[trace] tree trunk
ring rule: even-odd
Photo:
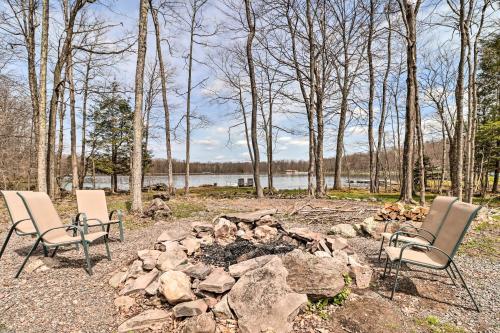
[[[375,94],[375,76],[373,62],[372,47],[372,43],[374,31],[374,23],[375,7],[374,0],[370,0],[369,25],[368,29],[367,52],[369,75],[369,89],[368,112],[368,133],[369,155],[369,172],[370,182],[369,187],[370,193],[375,192],[377,186],[376,181],[374,175],[375,163],[375,157],[374,150],[375,150],[373,130],[374,116],[374,112],[373,105]]]
[[[186,139],[185,148],[186,152],[185,165],[185,185],[184,187],[186,196],[189,193],[189,185],[190,163],[190,146],[191,124],[190,122],[191,118],[191,100],[192,78],[192,70],[193,54],[194,38],[196,19],[196,13],[198,9],[194,8],[191,18],[190,35],[190,42],[188,60],[188,86],[187,90],[186,113]]]
[[[37,146],[37,190],[41,192],[47,192],[47,140],[46,136],[47,132],[46,127],[46,102],[47,98],[46,85],[48,46],[49,20],[49,5],[48,0],[42,0],[42,25],[40,59],[40,83],[38,102],[38,117],[37,122],[38,126],[37,135],[38,133]],[[34,72],[34,58],[32,63],[33,69],[30,75],[32,81],[37,79],[32,77]],[[37,106],[33,103],[35,108]]]
[[[418,153],[419,171],[420,193],[420,199],[419,203],[421,206],[425,206],[425,192],[426,194],[425,171],[426,173],[424,162],[424,143],[422,127],[421,118],[421,114],[418,102],[418,95],[417,93],[415,102],[416,104],[415,108],[416,110],[416,129]]]
[[[75,87],[73,77],[72,51],[70,49],[70,53],[67,58],[66,65],[66,73],[69,85],[70,109],[70,129],[71,151],[71,159],[72,181],[72,188],[71,193],[74,195],[79,186],[78,171],[78,163],[76,149],[76,118],[75,95]]]
[[[158,20],[157,9],[154,9],[152,5],[152,0],[149,1],[155,30],[156,47],[159,64],[161,82],[162,90],[162,99],[164,111],[165,127],[165,136],[167,156],[168,180],[168,188],[169,194],[174,194],[173,174],[172,165],[171,133],[170,124],[170,115],[168,102],[167,95],[167,81],[166,72],[163,60],[161,45],[161,37],[160,28]]]
[[[138,47],[135,82],[135,103],[133,123],[133,147],[131,165],[131,195],[132,203],[131,207],[132,211],[142,212],[142,197],[141,178],[142,172],[142,159],[143,151],[142,146],[143,124],[142,115],[143,91],[144,71],[147,42],[148,0],[140,0],[139,22]]]
[[[56,166],[56,175],[57,179],[61,180],[63,176],[62,173],[62,162],[64,143],[64,121],[66,109],[65,96],[65,84],[60,91],[59,102],[59,109],[58,113],[59,117],[59,127],[57,151]],[[61,183],[59,180],[58,184],[61,185]]]
[[[252,7],[251,0],[245,0],[245,8],[248,27],[248,35],[246,45],[246,51],[250,80],[252,100],[251,125],[251,137],[253,153],[254,157],[253,170],[254,181],[256,188],[256,193],[258,198],[263,197],[263,192],[260,181],[260,162],[257,132],[257,89],[256,84],[254,63],[252,49],[253,40],[256,32],[255,23],[255,14]]]
[[[346,77],[347,73],[344,71],[344,85],[341,93],[342,97],[340,109],[340,115],[338,127],[336,147],[335,167],[334,174],[334,189],[337,190],[343,189],[341,176],[342,168],[342,161],[344,141],[344,136],[346,124],[347,104],[348,93],[347,90]]]
[[[63,69],[68,57],[71,56],[71,47],[72,39],[74,34],[73,30],[77,14],[83,7],[86,4],[87,0],[76,0],[67,15],[65,21],[65,36],[63,44],[53,71],[53,76],[52,93],[49,110],[49,127],[47,151],[47,160],[48,170],[47,174],[48,192],[51,197],[54,197],[55,191],[55,138],[57,103],[59,92],[63,83],[61,79]],[[68,3],[64,3],[65,8],[69,8]]]
[[[464,86],[464,72],[467,42],[468,28],[465,19],[465,0],[460,0],[459,19],[460,47],[460,53],[457,72],[457,81],[455,89],[456,114],[455,117],[454,148],[453,152],[454,158],[454,162],[451,166],[452,171],[451,180],[452,194],[462,200],[462,189],[463,167],[463,155],[464,151],[463,142],[463,133],[464,129],[463,114]]]
[[[85,177],[87,173],[86,152],[86,137],[87,115],[87,107],[89,88],[89,81],[91,64],[91,60],[92,54],[89,54],[89,57],[86,63],[85,75],[83,85],[82,117],[81,143],[80,168],[79,184],[79,188],[83,189],[85,180]]]
[[[399,2],[406,28],[407,36],[406,40],[407,54],[407,76],[406,83],[407,87],[406,106],[406,112],[405,133],[402,172],[402,181],[400,195],[400,201],[407,203],[414,203],[412,196],[413,192],[414,139],[415,137],[416,115],[416,97],[417,93],[416,74],[417,67],[416,60],[416,18],[418,2],[415,6],[412,1],[406,0],[404,4]]]
[[[379,181],[381,164],[380,153],[382,149],[382,143],[385,129],[385,125],[387,105],[387,82],[391,67],[392,30],[390,13],[389,10],[390,3],[389,1],[386,14],[386,18],[388,26],[387,47],[387,63],[386,68],[383,79],[382,86],[382,102],[380,118],[380,122],[378,128],[378,136],[376,153],[375,172],[374,178],[375,182],[375,191],[378,193],[380,190],[380,186]]]

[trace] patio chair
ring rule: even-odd
[[[89,227],[101,226],[104,225],[109,235],[110,227],[113,224],[118,224],[120,236],[120,241],[124,241],[124,236],[122,216],[122,212],[119,210],[113,210],[108,215],[108,210],[104,190],[77,190],[76,193],[78,209],[78,213],[75,220],[77,225],[83,226],[86,233],[87,233]],[[116,219],[112,218],[116,212]]]
[[[395,280],[390,298],[393,299],[394,293],[397,287],[397,282],[400,269],[403,263],[439,270],[445,270],[452,281],[455,285],[456,276],[454,270],[457,273],[464,287],[472,300],[477,311],[479,312],[479,308],[474,298],[463,277],[453,259],[469,226],[477,214],[481,207],[463,202],[455,202],[451,207],[443,223],[440,231],[432,245],[426,244],[408,243],[400,248],[391,246],[384,249],[387,255],[383,277],[385,277],[388,264],[391,264],[388,275],[390,274],[393,264],[397,264]],[[398,233],[395,233],[391,238],[398,237]],[[394,240],[391,239],[389,245]]]
[[[425,218],[420,228],[416,227],[410,223],[407,223],[398,229],[399,234],[397,238],[398,242],[405,243],[416,243],[426,245],[432,245],[441,228],[442,224],[446,217],[453,203],[459,199],[455,197],[437,196],[433,201],[430,207],[429,212]],[[385,239],[389,240],[394,233],[386,232],[389,224],[396,222],[392,220],[387,222],[384,228],[384,231],[381,235],[381,242],[379,251],[378,260],[380,261]]]
[[[7,234],[7,236],[0,250],[0,258],[1,258],[14,231],[18,236],[32,236],[36,235],[36,230],[27,211],[22,199],[18,196],[16,191],[1,191],[10,219],[12,225],[11,226]],[[49,253],[44,246],[44,253],[46,257]],[[21,193],[26,193],[30,191],[20,192]]]
[[[92,269],[89,254],[89,244],[102,237],[106,248],[108,260],[112,260],[107,240],[107,234],[104,230],[104,225],[101,232],[84,233],[83,229],[75,225],[63,225],[61,220],[51,200],[47,194],[42,192],[27,192],[18,194],[23,201],[35,228],[36,232],[37,238],[35,243],[28,253],[20,268],[15,276],[17,278],[22,271],[29,258],[40,242],[47,248],[54,248],[52,258],[56,253],[60,246],[80,244],[83,246],[87,267],[87,273],[92,276]],[[67,232],[71,230],[73,231],[72,236]]]

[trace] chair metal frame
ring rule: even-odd
[[[85,233],[83,229],[78,226],[73,224],[69,225],[63,225],[51,228],[42,233],[41,233],[24,197],[18,193],[26,207],[37,233],[37,239],[25,258],[21,266],[14,277],[18,278],[28,260],[40,242],[48,249],[51,248],[55,248],[51,256],[54,257],[60,246],[73,245],[82,244],[87,266],[86,270],[89,275],[93,275],[89,251],[89,244],[93,242],[85,239]],[[80,234],[80,239],[75,241],[56,243],[46,243],[43,238],[48,232],[59,229],[62,229],[66,227],[66,231],[73,230],[73,235]],[[103,239],[106,249],[108,260],[111,260],[111,255],[107,239],[107,235],[104,235]],[[104,231],[104,225],[101,225],[103,233]]]
[[[112,224],[118,224],[120,236],[120,242],[124,241],[123,215],[121,210],[112,210],[109,214],[109,222],[104,222],[99,219],[95,218],[87,218],[87,214],[85,212],[81,212],[77,214],[74,220],[74,224],[79,226],[83,226],[85,233],[88,233],[88,229],[93,227],[100,226],[106,226],[106,231],[109,237],[110,228]],[[95,225],[88,225],[88,221],[96,221],[101,224]],[[116,213],[118,220],[112,220],[113,214]]]
[[[404,231],[410,228],[415,230],[418,233],[413,233],[409,232],[405,233],[407,236],[420,237],[424,239],[430,243],[427,245],[432,245],[434,242],[441,229],[442,225],[446,218],[453,204],[459,200],[456,197],[455,200],[451,202],[446,213],[443,217],[439,226],[438,230],[436,232],[436,236],[429,231],[425,229],[414,226],[410,221],[404,221],[404,225],[395,232]],[[383,249],[385,237],[382,234],[381,238],[381,242],[379,250],[378,260],[381,261],[381,256]],[[389,224],[393,223],[400,222],[399,220],[390,220],[385,223],[384,229],[383,233],[387,232],[387,227],[388,229]],[[426,233],[431,238],[429,239],[424,236],[420,234],[419,235],[418,231]],[[389,246],[392,244],[390,239],[389,241]],[[392,235],[391,238],[392,240]]]
[[[24,219],[18,221],[14,221],[14,219],[6,198],[4,195],[4,200],[9,216],[11,223],[11,227],[10,227],[5,240],[0,250],[0,260],[2,256],[12,235],[15,231],[16,236],[35,236],[37,232],[33,233],[24,233],[18,230],[17,229],[17,225],[25,221],[32,221],[30,218]],[[48,255],[48,249],[44,246],[43,248],[44,252],[44,256],[47,257]]]
[[[445,270],[455,286],[456,284],[455,280],[457,277],[454,271],[455,270],[462,283],[473,303],[477,312],[480,312],[480,309],[456,264],[453,259],[470,225],[482,207],[480,205],[470,216],[465,226],[450,255],[438,248],[432,245],[427,245],[412,243],[408,243],[401,248],[401,251],[398,259],[391,261],[391,265],[387,274],[390,274],[395,263],[397,265],[395,279],[390,298],[392,300],[397,287],[398,278],[401,265],[405,263],[422,267],[439,270]],[[435,250],[445,255],[448,259],[446,263],[440,266],[430,265],[415,261],[403,259],[404,250],[412,248],[418,248],[426,250]],[[393,242],[397,245],[399,234],[405,234],[405,232],[396,232],[391,237],[389,244]],[[389,262],[389,258],[387,255],[382,278],[385,278],[387,269]]]

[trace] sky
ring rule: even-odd
[[[214,72],[206,64],[218,56],[218,49],[212,46],[195,45],[194,54],[193,85],[203,81],[203,85],[198,86],[194,89],[192,99],[192,110],[207,119],[203,127],[195,126],[192,133],[191,148],[191,161],[250,161],[242,126],[231,127],[241,122],[232,115],[236,106],[216,102],[212,92],[223,89]],[[188,45],[188,36],[186,32],[181,31],[168,21],[162,32],[169,39],[169,43],[163,42],[163,53],[169,70],[175,72],[172,88],[169,92],[169,101],[172,110],[171,123],[175,128],[172,146],[174,159],[184,160],[185,155],[185,134],[181,120],[186,107],[185,94],[187,83],[187,66],[184,58]],[[293,129],[293,133],[278,131],[274,153],[274,159],[306,160],[308,156],[308,144],[306,116],[301,107],[284,105],[281,109],[298,108],[302,115],[292,115],[278,111],[274,116],[274,123],[282,128]],[[127,33],[136,34],[139,8],[139,1],[105,1],[106,7],[102,3],[91,4],[93,11],[110,23],[120,24],[108,38],[112,39]],[[356,110],[359,115],[358,122],[351,122],[346,130],[345,143],[346,153],[363,152],[368,151],[365,111]],[[151,122],[152,130],[149,148],[152,152],[154,158],[166,158],[163,111],[160,97],[154,108]],[[114,65],[109,80],[116,80],[130,88],[134,87],[136,53],[129,53]],[[457,38],[447,28],[434,28],[419,36],[418,42],[432,47]],[[209,0],[204,16],[206,24],[211,27],[218,23],[225,23],[227,19],[221,10],[223,3],[219,0]],[[441,125],[423,101],[422,105],[424,128],[428,139],[436,138],[435,131]],[[325,133],[325,157],[334,157],[335,151],[336,125],[327,125]],[[153,62],[156,51],[152,21],[149,16],[147,62]],[[239,40],[233,35],[219,34],[208,40],[209,44],[221,44]],[[19,62],[8,69],[26,78],[26,65]],[[69,117],[66,117],[65,136],[65,152],[69,153]],[[261,159],[265,159],[264,139],[260,139]],[[367,85],[356,87],[367,96]],[[424,8],[419,16],[424,18],[430,9]],[[386,126],[387,131],[394,125],[388,120]],[[60,9],[53,5],[50,12],[55,13]],[[447,8],[440,6],[437,11],[445,12]],[[375,113],[379,111],[378,101],[375,103]],[[133,94],[129,94],[130,100],[133,106]],[[54,23],[51,28],[55,30],[58,26]],[[77,124],[80,131],[80,120]],[[404,104],[399,106],[403,110]],[[338,121],[334,118],[333,124]]]

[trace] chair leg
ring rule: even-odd
[[[124,234],[123,225],[122,221],[119,221],[118,225],[119,225],[120,241],[123,242],[124,240]]]
[[[389,258],[387,256],[384,268],[383,278],[387,277],[386,276],[387,267],[389,262]]]
[[[87,265],[87,273],[90,275],[94,274],[92,272],[92,270],[91,263],[89,255],[89,251],[88,246],[89,248],[88,242],[84,241],[83,240],[82,244],[84,251],[85,256]]]
[[[450,270],[452,275],[454,279],[457,279],[457,277],[452,267],[452,265],[450,265],[449,267],[449,271]]]
[[[378,259],[380,262],[381,258],[381,255],[383,250],[384,240],[385,239],[382,235],[381,240],[381,242],[379,252]]]
[[[104,242],[107,254],[108,260],[111,260],[111,255],[108,242],[108,236],[106,235],[103,240],[104,240]]]
[[[40,237],[39,239],[38,237],[35,243],[32,247],[27,255],[24,260],[21,266],[15,276],[15,278],[18,278],[28,260],[38,245],[40,241]]]
[[[479,306],[477,304],[473,296],[464,279],[458,268],[454,262],[452,261],[451,261],[464,287],[468,293],[472,301],[473,302],[477,312],[480,312]]]
[[[456,284],[455,280],[450,273],[450,272],[448,271],[452,269],[449,267],[445,269],[446,272],[452,281],[454,285],[455,287],[456,285]]]
[[[11,236],[14,230],[14,227],[12,226],[9,231],[5,240],[0,251],[0,258],[1,258],[4,252],[8,242],[9,242]]]
[[[390,299],[392,300],[396,289],[397,287],[398,277],[401,265],[401,261],[398,261],[398,264],[396,272],[394,285],[391,294]]]
[[[53,254],[52,252],[51,257],[54,257],[59,247],[60,246],[56,246],[54,249]]]
[[[388,276],[389,274],[390,276],[393,267],[394,265],[393,261],[392,263],[391,261],[389,268]]]
[[[49,256],[49,252],[48,248],[44,245],[43,246],[44,257],[48,257]]]

